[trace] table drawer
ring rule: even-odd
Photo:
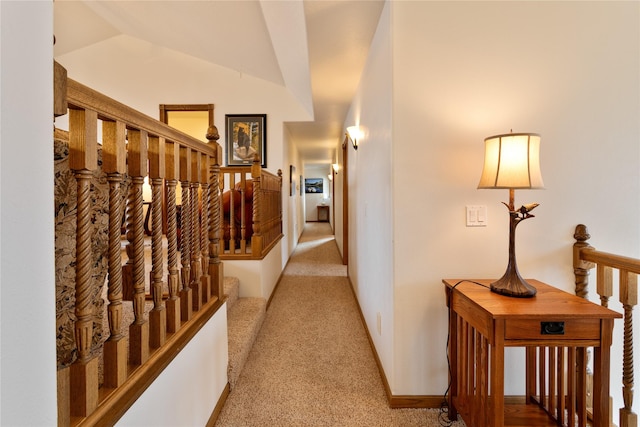
[[[531,319],[510,319],[506,321],[505,330],[505,340],[520,339],[539,339],[552,340],[583,339],[596,340],[600,339],[600,319],[539,319],[535,320]]]

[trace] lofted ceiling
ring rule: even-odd
[[[123,34],[165,48],[172,49],[203,60],[286,87],[313,118],[314,122],[290,122],[285,124],[298,147],[303,163],[333,163],[337,143],[342,140],[344,120],[358,85],[371,42],[384,4],[384,0],[258,0],[160,1],[148,0],[134,1],[56,0],[54,4],[54,31],[56,39],[53,56],[63,55]]]

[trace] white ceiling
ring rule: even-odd
[[[286,87],[314,118],[314,122],[299,122],[286,124],[299,149],[304,163],[332,163],[335,158],[335,146],[343,137],[343,124],[358,83],[383,6],[384,0],[287,0],[107,1],[56,0],[54,6],[55,57],[77,50],[122,34],[196,57],[200,59]]]

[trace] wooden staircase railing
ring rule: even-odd
[[[282,237],[282,173],[280,169],[277,176],[261,168],[259,158],[255,157],[252,167],[222,167],[219,183],[223,201],[223,221],[219,246],[220,258],[224,260],[257,259],[263,259]]]
[[[58,368],[59,425],[111,425],[115,423],[223,303],[223,267],[219,257],[221,216],[219,183],[221,150],[218,144],[205,144],[72,80],[61,74],[65,81],[56,83],[57,96],[66,96],[66,100],[56,99],[56,105],[67,105],[69,117],[69,164],[77,182],[77,225],[75,271],[75,326],[76,358],[70,365]],[[92,260],[91,221],[91,174],[100,167],[109,182],[108,266],[107,295],[108,338],[101,349],[92,348],[94,318],[92,300],[104,284],[98,283],[90,274]],[[145,271],[144,226],[142,188],[146,177],[152,189],[151,272]],[[182,190],[180,231],[181,235],[180,264],[178,257],[178,225],[176,219],[176,188],[179,181]],[[124,296],[127,287],[132,296],[133,323],[123,325]],[[122,210],[126,208],[127,263],[122,267],[121,242]],[[121,184],[126,176],[130,181],[126,207],[122,205]],[[149,291],[153,304],[147,318],[145,312],[147,293],[145,279],[150,276]],[[167,209],[166,256],[163,249],[163,203]],[[98,165],[98,128],[102,126],[102,164]],[[99,384],[99,353],[103,354],[103,383]]]
[[[624,405],[619,412],[619,427],[637,427],[637,416],[633,409],[634,380],[633,345],[633,309],[638,303],[638,287],[637,276],[640,272],[640,259],[636,259],[598,251],[587,242],[590,238],[587,227],[581,224],[576,227],[574,235],[576,242],[573,247],[573,261],[576,289],[575,294],[586,299],[589,291],[589,271],[596,267],[596,291],[600,297],[601,305],[608,306],[609,300],[614,294],[614,280],[613,269],[618,271],[618,288],[617,292],[624,311],[624,336],[622,368],[622,393]]]

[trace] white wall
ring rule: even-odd
[[[392,80],[390,26],[390,4],[386,3],[382,13],[378,29],[374,37],[362,79],[344,126],[359,125],[364,126],[364,135],[356,152],[350,145],[347,150],[348,161],[349,207],[349,274],[368,328],[390,385],[394,394],[402,392],[393,382],[395,320],[394,315],[393,272],[393,210],[392,185],[393,181],[391,128],[392,122]],[[379,312],[381,331],[377,330]]]
[[[448,382],[445,352],[447,321],[442,278],[498,278],[507,266],[508,215],[500,202],[509,198],[506,191],[476,190],[483,162],[483,138],[510,130],[542,133],[542,171],[547,190],[516,192],[516,203],[540,202],[535,218],[519,226],[516,245],[520,272],[573,292],[571,248],[575,224],[588,224],[594,245],[603,250],[640,256],[640,119],[640,73],[639,2],[390,2],[391,31],[386,9],[379,28],[385,41],[376,43],[346,126],[359,122],[370,130],[357,152],[350,151],[351,235],[355,243],[350,247],[352,279],[394,395],[442,395]],[[394,300],[393,337],[385,336],[383,315],[383,337],[376,337],[374,317],[387,300]],[[487,205],[489,226],[482,228],[466,228],[464,210],[466,204]],[[507,394],[523,394],[521,367],[509,369]],[[520,352],[510,352],[508,364],[519,365]],[[613,382],[620,382],[618,370],[612,370]],[[390,120],[389,103],[393,104],[392,125]],[[393,101],[387,93],[393,84]],[[383,274],[374,274],[383,266]]]
[[[53,189],[52,119],[53,115],[52,2],[22,2],[1,1],[0,6],[0,291],[0,424],[10,426],[36,426],[55,425],[57,417],[56,400],[56,372]]]
[[[276,285],[284,266],[281,259],[284,254],[283,248],[285,239],[283,237],[274,247],[262,260],[224,261],[224,275],[230,277],[234,277],[238,278],[240,283],[239,294],[240,297],[255,297],[269,299]]]
[[[304,228],[304,188],[301,196],[300,178],[303,173],[303,165],[299,153],[298,148],[292,140],[291,134],[285,126],[284,133],[285,159],[284,165],[293,165],[295,169],[293,176],[290,176],[290,168],[287,166],[283,170],[283,209],[287,211],[287,217],[289,220],[286,228],[282,227],[287,241],[287,246],[283,245],[283,249],[287,247],[288,251],[282,258],[288,260],[289,256],[295,248]],[[295,194],[291,195],[290,179],[295,182]]]
[[[225,303],[208,322],[202,327],[197,336],[186,345],[179,354],[123,416],[118,422],[117,426],[143,426],[205,426],[210,417],[227,383],[228,347],[227,324],[227,308]]]

